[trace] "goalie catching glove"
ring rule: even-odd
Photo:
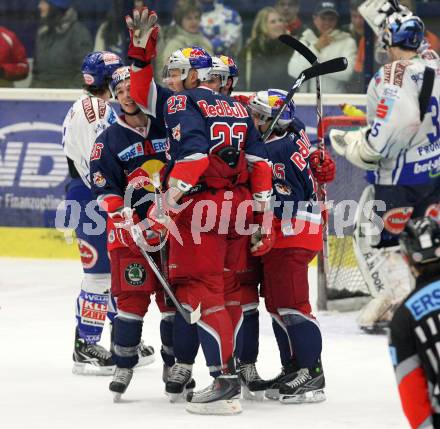
[[[157,246],[160,242],[159,235],[151,229],[146,229],[134,209],[126,208],[115,212],[109,213],[115,227],[115,234],[119,242],[130,249],[131,252],[136,255],[141,255],[140,248],[141,246],[144,250],[147,246]]]
[[[146,7],[133,10],[133,18],[128,15],[125,18],[130,35],[130,42],[128,52],[128,57],[142,62],[148,64],[156,57],[157,53],[156,48],[159,30],[159,26],[156,24],[157,20],[157,14]]]
[[[252,234],[251,239],[251,252],[252,256],[261,256],[269,252],[273,247],[275,243],[276,235],[272,223],[273,217],[273,213],[264,212],[266,213],[257,213],[254,220],[258,225],[257,230]]]
[[[367,132],[370,127],[365,127],[352,131],[344,131],[335,129],[331,130],[329,135],[332,147],[338,154],[346,158],[350,162],[361,169],[370,170],[376,170],[378,167],[378,163],[381,158],[380,154],[375,151],[370,145],[367,138]]]
[[[319,184],[323,184],[332,182],[335,178],[336,174],[336,164],[327,151],[315,150],[310,156],[309,161],[312,172]]]

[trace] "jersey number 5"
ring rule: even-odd
[[[246,139],[247,131],[247,123],[235,123],[231,125],[225,122],[216,122],[211,125],[210,130],[210,134],[211,140],[220,140],[211,148],[211,152],[216,149],[226,146],[233,146],[240,150],[243,149],[244,143]]]

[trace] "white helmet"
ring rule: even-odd
[[[206,50],[200,47],[194,46],[192,47],[182,48],[172,53],[168,60],[165,71],[165,73],[172,69],[180,69],[182,73],[181,76],[181,80],[185,80],[187,77],[190,69],[196,69],[198,74],[198,79],[202,82],[210,80],[210,72],[212,68],[212,59]]]
[[[259,91],[251,96],[249,102],[249,108],[260,115],[260,125],[262,125],[272,118],[276,116],[277,112],[281,107],[288,93],[286,91],[277,89],[269,89],[264,91]],[[295,106],[293,101],[290,101],[277,123],[276,128],[281,129],[285,129],[294,120]]]
[[[220,57],[213,56],[212,59],[212,68],[210,72],[210,76],[212,77],[217,76],[219,77],[221,82],[220,86],[223,87],[227,84],[227,81],[230,76],[230,72],[229,67]]]

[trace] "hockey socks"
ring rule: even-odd
[[[197,355],[199,347],[199,340],[197,326],[187,323],[179,312],[177,312],[174,319],[174,330],[173,334],[174,352],[177,362],[189,365],[193,364]]]
[[[173,335],[175,315],[174,313],[162,313],[162,318],[160,324],[160,335],[162,344],[161,349],[161,355],[165,366],[169,368],[173,366],[175,362],[174,350],[173,341]]]
[[[246,311],[243,312],[243,321],[237,337],[237,344],[236,355],[241,363],[246,364],[254,363],[257,361],[259,346],[259,312],[257,308]]]
[[[271,313],[272,321],[272,326],[275,337],[278,345],[280,356],[281,363],[283,367],[291,364],[293,357],[293,352],[290,338],[285,325],[280,316]]]
[[[114,319],[113,330],[114,346],[113,359],[118,368],[133,368],[139,361],[138,348],[141,341],[143,318],[137,315],[129,313],[118,313],[118,316]]]

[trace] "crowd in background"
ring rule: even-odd
[[[239,90],[252,91],[269,87],[287,88],[307,65],[304,59],[276,39],[282,34],[291,34],[307,44],[322,61],[343,55],[350,61],[347,70],[323,78],[323,91],[330,93],[365,93],[364,67],[367,61],[372,61],[365,56],[365,22],[357,10],[363,0],[188,0],[98,0],[16,0],[12,3],[0,0],[0,87],[17,86],[39,88],[81,88],[80,66],[85,55],[92,50],[109,50],[125,58],[127,50],[128,34],[123,16],[134,7],[145,5],[157,11],[161,30],[155,67],[156,77],[160,83],[163,67],[169,55],[181,47],[197,45],[216,55],[225,54],[235,57],[240,70]],[[440,51],[440,41],[435,33],[436,27],[440,29],[440,11],[426,35],[433,49]],[[412,0],[400,0],[417,13],[421,5]],[[313,92],[312,82],[302,86],[302,92]]]

